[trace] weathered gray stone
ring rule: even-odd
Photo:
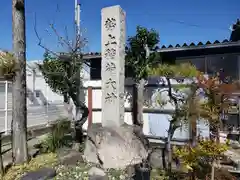
[[[34,158],[35,157],[40,153],[40,150],[38,149],[32,148],[34,149],[30,149],[29,152],[30,157]]]
[[[150,155],[150,163],[152,168],[163,168],[162,157],[162,149],[154,149]]]
[[[224,154],[227,158],[231,160],[234,164],[237,164],[240,160],[240,154],[235,151],[233,150],[235,149],[232,149],[225,151]]]
[[[104,172],[105,171],[99,168],[93,167],[89,170],[88,174],[89,176],[89,180],[108,180],[108,177],[107,174]]]
[[[110,6],[102,9],[102,63],[101,75],[102,77],[102,124],[107,127],[112,126],[120,126],[124,124],[124,115],[125,111],[124,106],[125,99],[124,98],[125,66],[125,45],[126,41],[125,18],[125,13],[120,6]]]
[[[139,137],[135,133],[134,126],[129,125],[125,124],[120,127],[111,128],[109,127],[104,127],[100,124],[92,124],[91,128],[88,129],[88,137],[86,141],[86,144],[84,152],[84,159],[88,162],[100,164],[105,168],[114,168],[125,169],[129,165],[139,164],[148,157],[148,153]]]
[[[20,180],[46,180],[54,178],[56,176],[56,172],[55,169],[49,168],[43,168],[39,169],[39,170],[26,173]]]
[[[230,147],[232,147],[234,149],[240,149],[240,143],[239,142],[234,140],[230,140],[229,143]]]
[[[57,152],[60,163],[64,165],[71,166],[77,165],[78,162],[83,162],[82,153],[81,153],[78,151],[68,148],[63,148],[57,151]]]

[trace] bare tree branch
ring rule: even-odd
[[[71,44],[71,48],[73,46],[73,42],[69,39],[68,30],[67,26],[64,27],[66,40],[68,42]],[[72,43],[70,43],[70,42],[71,42]]]
[[[65,43],[66,47],[67,45],[69,49],[69,51],[73,52],[74,51],[70,43],[65,39],[61,36],[60,35],[57,31],[55,27],[54,28],[54,24],[50,24],[50,26],[53,31],[57,37],[59,41],[59,44],[60,42],[63,47]]]
[[[35,22],[34,27],[35,33],[38,39],[38,45],[42,48],[48,53],[53,55],[52,58],[60,61],[56,67],[54,64],[56,62],[46,62],[45,66],[43,66],[42,71],[47,80],[50,78],[49,84],[50,83],[55,91],[61,93],[64,97],[64,102],[68,102],[66,98],[71,98],[76,108],[75,122],[74,123],[76,133],[79,126],[81,130],[82,125],[86,122],[89,112],[87,107],[84,102],[82,102],[80,97],[81,77],[80,78],[81,69],[85,67],[82,65],[90,66],[86,59],[83,58],[83,49],[86,44],[86,38],[83,38],[81,34],[76,33],[73,39],[72,44],[69,40],[69,37],[67,33],[67,28],[65,27],[66,38],[61,35],[58,31],[54,23],[50,23],[50,27],[54,34],[57,38],[58,42],[63,48],[67,48],[67,50],[57,53],[51,50],[42,44],[42,39],[39,35],[37,31],[37,26],[36,13],[35,16]],[[60,78],[60,82],[58,82],[57,78]],[[47,67],[51,67],[55,69],[52,69]],[[46,77],[49,75],[51,77]],[[53,63],[53,66],[50,64]]]
[[[87,43],[86,38],[82,38],[81,35],[76,35],[76,41],[74,45],[71,45],[70,41],[68,40],[66,40],[70,38],[67,35],[67,39],[63,38],[58,32],[54,26],[54,24],[50,24],[50,28],[52,29],[54,33],[57,37],[59,41],[60,44],[64,47],[65,44],[68,48],[68,51],[65,53],[67,57],[68,56],[75,56],[71,58],[81,58],[82,54],[82,50],[83,48],[86,44]],[[42,39],[39,35],[37,29],[37,21],[36,14],[35,12],[35,16],[34,29],[35,33],[38,40],[38,46],[44,49],[45,51],[50,53],[58,58],[63,60],[63,55],[55,52],[52,50],[48,48],[44,45],[42,43]],[[83,61],[82,63],[89,67],[91,67],[87,60],[82,59]],[[65,28],[66,30],[66,27]]]
[[[53,51],[52,51],[44,46],[42,43],[42,39],[39,35],[37,29],[37,21],[36,14],[35,12],[34,19],[35,19],[34,22],[34,29],[36,36],[38,39],[38,46],[39,46],[45,50],[47,52],[49,52],[56,56],[58,56],[58,54]]]

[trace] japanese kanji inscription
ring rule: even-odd
[[[110,6],[112,7],[103,8],[102,11],[102,64],[101,77],[102,75],[102,126],[121,126],[124,122],[124,83],[125,79],[124,75],[125,59],[125,53],[124,53],[126,37],[125,36],[125,13],[120,6]]]

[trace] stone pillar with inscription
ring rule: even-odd
[[[113,6],[102,9],[102,123],[93,123],[87,132],[87,139],[85,144],[84,159],[88,162],[100,165],[104,169],[114,168],[119,169],[125,169],[130,165],[139,164],[148,157],[148,152],[141,140],[141,133],[138,134],[140,128],[126,124],[124,124],[124,86],[125,78],[124,73],[125,61],[125,43],[126,39],[125,30],[125,12],[118,6]]]
[[[121,126],[124,122],[124,96],[125,66],[125,51],[126,33],[125,17],[126,15],[119,5],[113,6],[102,9],[102,32],[101,36],[102,44],[102,67],[101,71],[102,83],[102,125],[106,127],[111,126]]]

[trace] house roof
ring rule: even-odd
[[[240,40],[240,21],[238,18],[236,22],[236,23],[232,25],[232,32],[230,38],[231,41],[236,41]]]
[[[162,52],[179,51],[193,50],[202,49],[218,48],[231,47],[236,47],[236,46],[240,47],[240,41],[235,41],[237,42],[230,41],[226,39],[221,42],[217,40],[213,42],[207,41],[206,43],[200,42],[196,44],[192,42],[193,43],[188,44],[184,43],[185,44],[181,45],[178,44],[174,46],[172,45],[167,46],[167,47],[163,45],[158,51],[158,52]]]
[[[166,52],[183,51],[192,50],[207,49],[216,48],[233,47],[240,47],[240,41],[235,41],[237,42],[230,41],[226,39],[222,41],[221,42],[217,40],[213,42],[207,41],[206,43],[200,42],[196,44],[192,42],[192,43],[189,44],[185,43],[182,45],[179,44],[166,46],[164,45],[159,48],[158,52],[162,53]],[[84,58],[88,59],[97,58],[101,58],[101,53],[99,52],[92,52],[84,54]]]

